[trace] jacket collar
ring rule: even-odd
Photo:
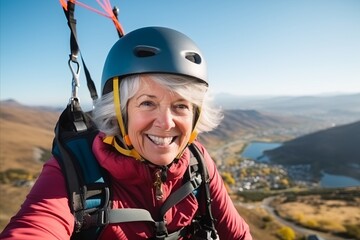
[[[111,177],[117,180],[121,181],[125,181],[132,184],[143,184],[150,181],[153,181],[153,174],[157,169],[156,167],[145,162],[136,160],[135,158],[126,156],[121,154],[113,147],[103,142],[104,134],[100,133],[95,138],[93,144],[93,152],[98,161],[100,165],[110,173]],[[189,150],[187,148],[181,157],[178,161],[173,163],[168,169],[167,174],[167,181],[171,181],[182,177],[184,174],[189,164],[190,154]]]

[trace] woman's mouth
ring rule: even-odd
[[[146,136],[155,144],[160,146],[164,146],[169,145],[174,142],[177,137],[176,136],[174,137],[161,137],[147,134]]]

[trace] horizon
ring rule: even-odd
[[[301,98],[327,98],[347,96],[360,96],[360,90],[359,92],[347,93],[333,93],[325,94],[303,95],[253,95],[249,96],[237,95],[226,93],[219,93],[213,95],[213,100],[216,105],[218,101],[225,100],[221,98],[226,98],[236,100],[240,100],[238,99],[245,100],[269,100],[283,98],[292,98],[296,99]],[[55,103],[41,104],[34,104],[30,103],[30,104],[22,102],[14,98],[8,98],[6,99],[0,99],[0,104],[6,103],[10,103],[19,104],[23,106],[34,107],[42,107],[57,108],[55,109],[61,108],[65,108],[68,103],[69,103],[69,99],[64,99],[64,102]],[[92,101],[89,96],[90,101],[82,101],[80,98],[80,105],[86,110],[90,110],[93,106]]]

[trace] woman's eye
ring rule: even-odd
[[[149,101],[144,101],[140,103],[139,106],[148,107],[154,106],[155,104],[153,102]]]
[[[181,110],[188,110],[189,108],[189,106],[185,104],[179,104],[175,106],[176,109]]]

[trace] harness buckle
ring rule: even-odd
[[[165,221],[155,222],[156,232],[156,239],[164,239],[169,235],[166,227],[166,221],[164,220]]]
[[[108,224],[109,222],[109,214],[107,210],[107,209],[102,208],[104,209],[100,209],[99,211],[97,223],[98,226],[103,226]]]
[[[103,226],[108,224],[109,222],[109,214],[107,209],[103,208],[102,208],[93,213],[85,213],[83,219],[83,225],[80,227],[83,229],[87,229],[96,226]]]
[[[104,188],[100,190],[104,192],[103,206],[98,210],[97,219],[97,226],[103,226],[108,224],[109,222],[109,207],[110,195],[110,191],[107,185],[101,184],[100,185],[100,186],[105,185],[102,187]]]
[[[196,174],[196,176],[192,177],[190,180],[191,183],[194,188],[195,189],[196,189],[200,186],[202,182],[202,178],[200,174]]]
[[[91,186],[90,185],[88,190],[85,185],[85,190],[84,195],[86,199],[84,199],[84,207],[87,203],[91,205],[91,202],[86,202],[92,197],[101,194],[104,198],[102,201],[100,206],[96,207],[97,205],[95,202],[95,206],[89,206],[90,208],[86,210],[84,210],[84,224],[83,228],[86,229],[95,226],[103,226],[109,224],[110,220],[109,219],[109,207],[110,191],[106,184],[100,183]]]

